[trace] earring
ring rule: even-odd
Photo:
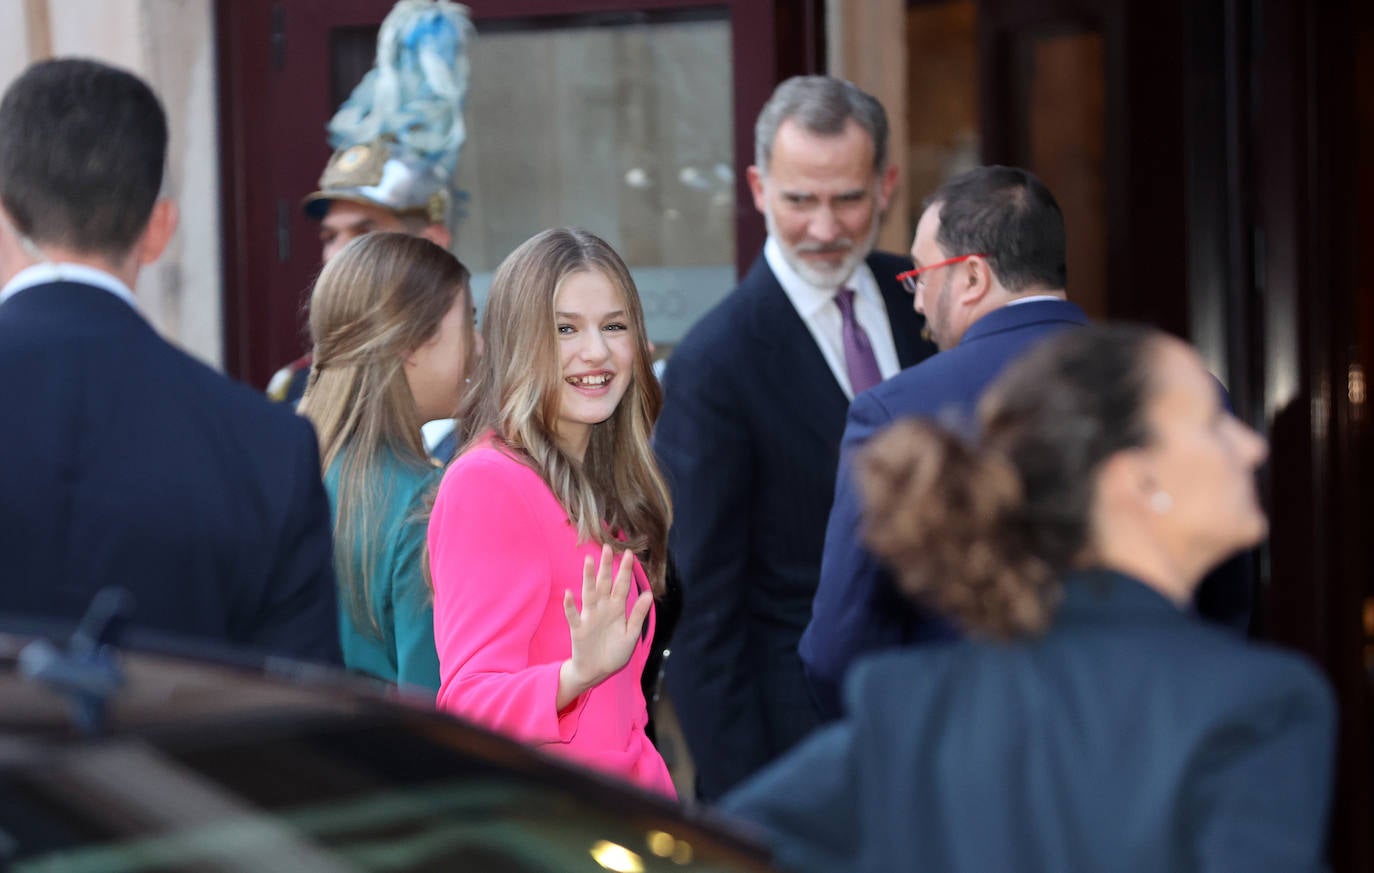
[[[1166,492],[1161,490],[1157,490],[1150,495],[1149,502],[1151,509],[1156,513],[1161,515],[1166,514],[1171,510],[1173,503],[1172,497]]]

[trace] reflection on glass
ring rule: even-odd
[[[908,146],[906,183],[913,214],[908,218],[913,232],[922,210],[922,201],[946,180],[979,164],[979,154],[976,5],[972,0],[948,0],[907,5],[908,72],[907,77]]]
[[[672,860],[675,864],[682,865],[688,865],[692,860],[693,856],[693,852],[691,844],[685,841],[679,841],[674,849],[672,856]]]
[[[602,840],[594,844],[590,851],[591,856],[602,868],[620,873],[644,873],[644,866],[640,856],[620,845]]]
[[[1366,381],[1363,367],[1358,363],[1351,363],[1348,369],[1347,380],[1347,391],[1349,402],[1355,406],[1362,406],[1366,399]]]
[[[468,193],[455,250],[475,274],[474,289],[482,302],[493,271],[508,253],[534,233],[549,226],[578,225],[606,239],[627,260],[643,297],[651,340],[669,345],[734,284],[735,230],[730,24],[726,18],[694,15],[686,19],[636,17],[632,23],[548,28],[483,27],[472,53],[472,87],[467,108],[469,137],[458,172],[459,186]]]
[[[1024,62],[1028,65],[1029,166],[1055,194],[1064,215],[1067,238],[1068,283],[1074,300],[1093,318],[1107,317],[1105,178],[1105,76],[1103,64],[1103,36],[1094,32],[1054,34],[1031,39]]]
[[[668,858],[672,856],[677,841],[672,835],[660,830],[648,832],[646,838],[650,851],[658,857]]]

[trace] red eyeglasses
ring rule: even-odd
[[[917,276],[926,272],[978,257],[988,257],[984,253],[973,253],[959,256],[897,274],[896,278],[902,285],[908,293],[916,294],[918,289]]]

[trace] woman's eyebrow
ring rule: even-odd
[[[572,312],[555,311],[557,317],[573,319],[582,317],[582,313]],[[602,320],[614,318],[624,317],[626,311],[622,310],[617,310],[601,315]]]

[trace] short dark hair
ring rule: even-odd
[[[976,253],[984,254],[992,270],[1004,287],[1015,293],[1035,289],[1065,289],[1067,281],[1065,232],[1062,213],[1052,193],[1035,175],[1023,169],[1003,166],[986,166],[967,171],[945,183],[925,201],[926,208],[939,205],[940,227],[936,240],[943,252],[952,257]]]
[[[149,86],[133,74],[90,60],[63,59],[34,63],[11,85],[0,104],[0,201],[18,231],[38,244],[56,244],[79,252],[116,257],[128,254],[146,227],[162,183],[168,134],[165,113]]]

